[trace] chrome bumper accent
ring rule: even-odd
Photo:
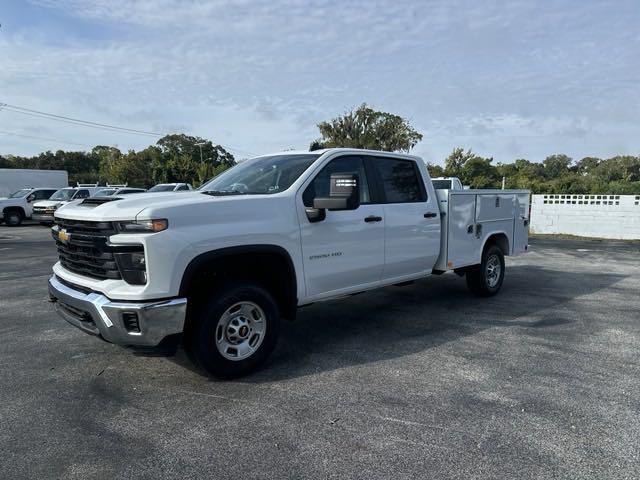
[[[54,274],[49,280],[48,284],[50,297],[56,308],[57,313],[68,322],[87,333],[100,336],[107,341],[115,344],[133,346],[157,346],[166,336],[183,332],[186,313],[187,299],[181,298],[141,303],[113,302],[105,296],[98,293],[86,293],[69,287],[60,282]],[[128,330],[123,319],[123,313],[137,315],[140,332]]]
[[[54,221],[54,216],[52,213],[51,215],[45,214],[38,214],[34,213],[31,218],[32,220],[37,221],[45,222],[49,222],[53,223]]]

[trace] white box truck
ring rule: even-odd
[[[68,179],[68,172],[63,170],[16,169],[6,169],[0,168],[0,198],[6,198],[21,189],[30,188],[47,188],[57,190],[69,186]]]

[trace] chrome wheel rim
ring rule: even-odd
[[[215,334],[215,343],[220,354],[228,360],[239,361],[250,357],[258,350],[264,339],[266,331],[266,317],[263,310],[255,303],[247,301],[243,301],[234,304],[223,313],[217,324]]]
[[[488,287],[492,288],[496,287],[499,281],[501,273],[501,265],[499,257],[496,255],[492,255],[487,259],[486,266],[486,279]]]

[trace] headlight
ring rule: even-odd
[[[117,222],[117,227],[120,232],[125,233],[153,233],[162,231],[168,229],[168,221],[165,219],[156,219],[152,220],[143,220],[135,221]]]
[[[142,285],[147,283],[145,255],[143,251],[138,252],[119,252],[114,254],[119,270],[123,278],[127,283],[135,285]]]

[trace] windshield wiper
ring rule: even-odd
[[[240,195],[244,193],[236,190],[226,191],[214,190],[210,190],[208,191],[202,191],[201,193],[214,196],[236,195]]]
[[[240,195],[257,195],[265,193],[263,192],[259,192],[249,191],[243,192],[236,190],[223,191],[217,190],[210,190],[208,191],[201,191],[201,193],[213,196],[217,196]]]

